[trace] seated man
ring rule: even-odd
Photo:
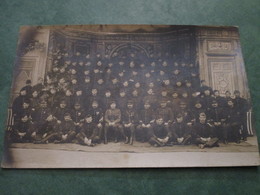
[[[49,115],[46,120],[46,125],[42,132],[37,132],[38,140],[34,141],[34,144],[46,144],[50,142],[54,142],[57,138],[58,140],[60,129],[60,124],[57,120],[53,115]]]
[[[223,110],[223,109],[220,108],[216,100],[213,100],[212,102],[212,106],[210,110],[208,111],[208,115],[211,123],[214,127],[215,132],[218,139],[223,140],[223,142],[225,142],[226,136],[225,127],[224,129],[224,124],[226,120],[226,116]]]
[[[225,107],[225,115],[227,119],[224,124],[224,143],[227,144],[229,140],[230,141],[233,141],[237,143],[240,143],[241,133],[240,135],[241,126],[243,119],[242,120],[240,109],[236,108],[234,105],[234,100],[231,99],[227,101],[228,105],[226,109]]]
[[[126,136],[126,144],[129,143],[130,143],[132,146],[134,137],[136,122],[137,124],[137,114],[133,108],[134,108],[133,102],[129,100],[127,104],[127,107],[124,113],[123,114],[123,122],[124,132]]]
[[[25,115],[21,116],[20,120],[16,122],[11,133],[11,138],[13,142],[20,142],[18,143],[30,142],[32,141],[36,134],[35,131],[33,134],[33,125],[28,115]]]
[[[176,122],[172,125],[172,136],[171,138],[172,142],[177,144],[184,145],[189,144],[191,140],[191,130],[189,126],[184,122],[183,117],[181,114],[178,114],[176,118]]]
[[[155,121],[154,112],[149,101],[146,101],[144,105],[144,109],[142,110],[141,111],[139,117],[139,125],[137,126],[136,137],[137,140],[143,142],[148,141],[148,132],[150,132],[153,124]]]
[[[170,132],[168,127],[164,125],[164,123],[163,118],[159,116],[156,120],[156,123],[152,125],[152,127],[149,133],[149,142],[152,146],[159,147],[165,146],[168,142],[170,137]]]
[[[167,102],[164,100],[163,99],[160,103],[160,107],[157,110],[157,114],[161,116],[163,119],[165,127],[166,125],[169,129],[170,124],[171,125],[173,121],[173,113],[170,107],[167,106]]]
[[[210,147],[214,147],[214,146],[218,147],[218,138],[215,137],[213,129],[214,127],[208,123],[207,123],[206,119],[206,115],[205,113],[201,113],[199,117],[199,121],[195,123],[193,131],[193,135],[194,141],[200,148]]]
[[[56,143],[68,143],[72,142],[72,141],[74,138],[76,134],[76,128],[73,121],[72,121],[71,117],[69,113],[65,113],[64,117],[64,121],[60,124],[59,141],[55,142]]]
[[[89,114],[87,114],[83,123],[80,129],[80,131],[76,136],[78,143],[84,145],[90,146],[94,146],[95,143],[99,142],[100,139],[99,134],[99,129],[101,124],[97,125],[93,122],[93,119],[91,115]]]
[[[35,133],[36,135],[34,137],[35,140],[41,139],[42,133],[43,132],[45,131],[47,123],[47,118],[51,115],[51,111],[47,106],[47,102],[44,100],[43,99],[40,103],[40,107],[35,110],[31,115],[33,124],[34,124],[35,129]]]
[[[98,103],[97,101],[93,101],[91,105],[91,107],[87,112],[88,115],[89,113],[92,117],[92,120],[94,124],[98,127],[98,135],[96,135],[100,137],[100,139],[101,139],[103,132],[103,125],[104,127],[103,123],[104,119],[103,121],[103,112],[101,108],[100,108]]]
[[[108,133],[108,129],[109,130],[113,129],[114,133],[114,139],[115,143],[119,141],[118,140],[120,136],[120,133],[126,140],[126,137],[124,133],[123,128],[120,122],[121,122],[121,110],[116,108],[116,103],[113,101],[110,105],[110,109],[106,110],[105,115],[105,119],[104,136],[104,142],[106,145],[108,141],[107,137]]]
[[[84,108],[83,110],[81,104],[77,103],[76,104],[75,102],[74,107],[71,111],[71,117],[73,121],[75,126],[76,126],[76,131],[78,134],[80,127],[81,123],[84,121],[85,113]]]

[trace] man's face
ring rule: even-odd
[[[200,109],[202,107],[201,103],[196,103],[195,106],[196,108]]]
[[[136,76],[138,73],[139,72],[133,71],[132,72],[133,76]]]
[[[65,94],[67,96],[71,96],[72,94],[73,93],[69,90],[67,90]]]
[[[75,69],[72,69],[71,72],[72,74],[76,74],[77,73]]]
[[[134,68],[135,66],[135,64],[132,60],[129,65],[131,67],[129,68]]]
[[[172,96],[175,100],[178,96],[178,93],[175,93],[175,91],[172,95]]]
[[[187,105],[186,107],[186,104],[182,104],[184,103],[180,104],[180,108],[182,109],[186,109]]]
[[[56,89],[52,88],[50,91],[50,92],[52,95],[56,94]]]
[[[103,84],[104,80],[103,82],[103,79],[99,79],[97,82],[99,83],[97,84],[101,84],[99,85]]]
[[[125,97],[126,93],[123,91],[121,92],[120,93],[120,97]]]
[[[128,103],[127,105],[128,109],[132,109],[133,108],[133,104],[132,103]]]
[[[89,75],[90,71],[89,70],[85,70],[87,71],[84,71],[84,75]]]
[[[186,85],[187,87],[191,87],[191,83],[189,82],[187,82]]]
[[[216,108],[217,106],[218,108],[218,104],[219,103],[216,102],[212,103],[212,107]]]
[[[160,118],[156,120],[156,124],[158,125],[162,125],[163,124],[163,120],[164,119]]]
[[[165,74],[165,72],[164,71],[160,71],[159,73],[161,76]]]
[[[240,92],[236,92],[234,93],[235,97],[240,97]]]
[[[91,123],[92,121],[92,117],[90,116],[88,117],[86,117],[86,121],[87,123]]]
[[[117,79],[113,79],[112,82],[114,84],[115,84],[119,81]]]
[[[53,116],[51,115],[49,115],[46,120],[49,122],[53,120]]]
[[[188,94],[186,93],[182,93],[182,97],[185,98],[189,97],[188,96]]]
[[[64,116],[64,120],[67,121],[68,121],[72,118],[69,116]]]
[[[150,89],[146,92],[150,95],[154,94],[153,93],[153,90],[151,89]]]
[[[205,123],[206,121],[206,116],[204,115],[200,115],[199,118],[200,123]]]
[[[217,98],[220,94],[219,93],[219,92],[220,91],[215,91],[214,94]]]
[[[231,93],[229,92],[227,92],[225,93],[226,97],[230,97],[231,95]]]
[[[205,90],[204,93],[207,97],[208,96],[210,95],[210,91],[209,90]]]
[[[235,104],[231,101],[228,101],[228,106],[233,107],[234,105]]]
[[[47,79],[47,84],[51,85],[50,84],[52,83],[52,80],[51,79]]]
[[[180,71],[177,69],[175,70],[174,71],[173,73],[176,75],[179,74]]]
[[[132,95],[136,97],[137,95],[138,97],[138,91],[134,90],[132,93]]]
[[[23,96],[27,95],[26,94],[26,91],[24,90],[23,90],[19,93]]]
[[[164,81],[165,86],[166,85],[169,85],[170,83],[170,79],[169,81],[168,79]]]
[[[150,78],[151,74],[150,76],[150,73],[146,73],[145,76],[146,78]]]
[[[183,121],[183,117],[178,117],[177,120],[178,123],[181,123]]]
[[[107,97],[111,97],[111,92],[109,91],[105,93],[106,98]]]
[[[77,82],[76,78],[75,80],[74,78],[72,81],[72,84],[76,84]]]
[[[96,95],[97,94],[97,90],[96,89],[92,89],[92,95]]]
[[[29,120],[28,116],[25,116],[21,118],[22,122],[27,122]]]
[[[60,102],[60,108],[65,108],[66,107],[66,103],[62,102],[61,104]]]
[[[79,104],[75,104],[77,105],[74,105],[75,110],[79,110],[80,109],[80,105]]]
[[[197,97],[197,95],[198,97],[197,92],[193,92],[192,95],[192,97]]]
[[[146,110],[150,108],[150,104],[146,103],[145,102],[144,107]]]
[[[90,83],[90,78],[85,78],[85,83]]]
[[[140,83],[138,81],[136,84],[135,82],[135,87],[138,88],[140,87]]]
[[[26,109],[29,107],[29,103],[23,103],[23,108]]]
[[[92,103],[92,108],[94,108],[94,109],[98,107],[98,104],[95,102]]]
[[[166,102],[161,102],[160,104],[161,108],[165,108],[167,104]]]
[[[165,97],[166,95],[167,97],[167,91],[163,91],[162,90],[161,95]]]
[[[82,91],[80,90],[78,91],[76,91],[76,95],[79,96],[83,95],[82,94]]]
[[[116,108],[116,104],[114,103],[113,103],[110,105],[111,109],[115,109]]]
[[[98,65],[100,67],[102,64],[101,60],[100,62],[99,60],[97,63],[97,67]]]
[[[65,83],[65,79],[63,78],[62,77],[59,81],[59,83],[64,84]]]
[[[128,82],[126,80],[123,84],[124,87],[127,87],[128,86]]]
[[[57,72],[59,69],[56,67],[54,67],[53,70],[53,72]]]
[[[165,60],[162,64],[163,67],[166,67],[168,65],[166,61]]]
[[[150,82],[152,83],[149,83],[149,87],[152,88],[154,87],[154,83]]]
[[[47,106],[47,102],[43,102],[39,105],[43,108],[46,108]]]
[[[177,82],[176,84],[179,88],[182,84],[181,82]]]
[[[35,90],[32,94],[32,95],[35,99],[38,95],[38,92],[36,91]]]

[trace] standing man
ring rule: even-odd
[[[121,134],[126,140],[126,137],[124,133],[123,128],[121,124],[121,113],[120,109],[116,108],[116,103],[113,101],[110,105],[110,109],[107,109],[105,113],[105,119],[104,136],[104,143],[107,144],[108,140],[108,136],[109,130],[113,129],[114,133],[114,140],[116,144]]]

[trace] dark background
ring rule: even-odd
[[[206,0],[134,0],[130,1],[116,0],[76,0],[72,1],[62,0],[0,0],[0,128],[0,156],[3,152],[3,141],[9,94],[11,84],[19,25],[83,24],[146,24],[225,25],[236,25],[240,27],[241,43],[252,97],[256,123],[256,127],[259,140],[260,114],[260,84],[260,51],[260,0],[224,0],[220,1]],[[178,193],[207,194],[256,194],[260,192],[260,168],[254,167],[243,167],[239,168],[196,168],[178,169],[174,168],[156,169],[99,169],[55,170],[0,170],[0,194],[6,194],[105,194],[174,194]]]

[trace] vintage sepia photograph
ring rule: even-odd
[[[1,166],[5,168],[120,168],[171,167],[211,167],[234,166],[259,166],[258,142],[252,114],[252,107],[240,42],[238,26],[189,26],[155,25],[61,25],[59,26],[22,26],[20,30],[12,84],[5,133],[4,153]]]

